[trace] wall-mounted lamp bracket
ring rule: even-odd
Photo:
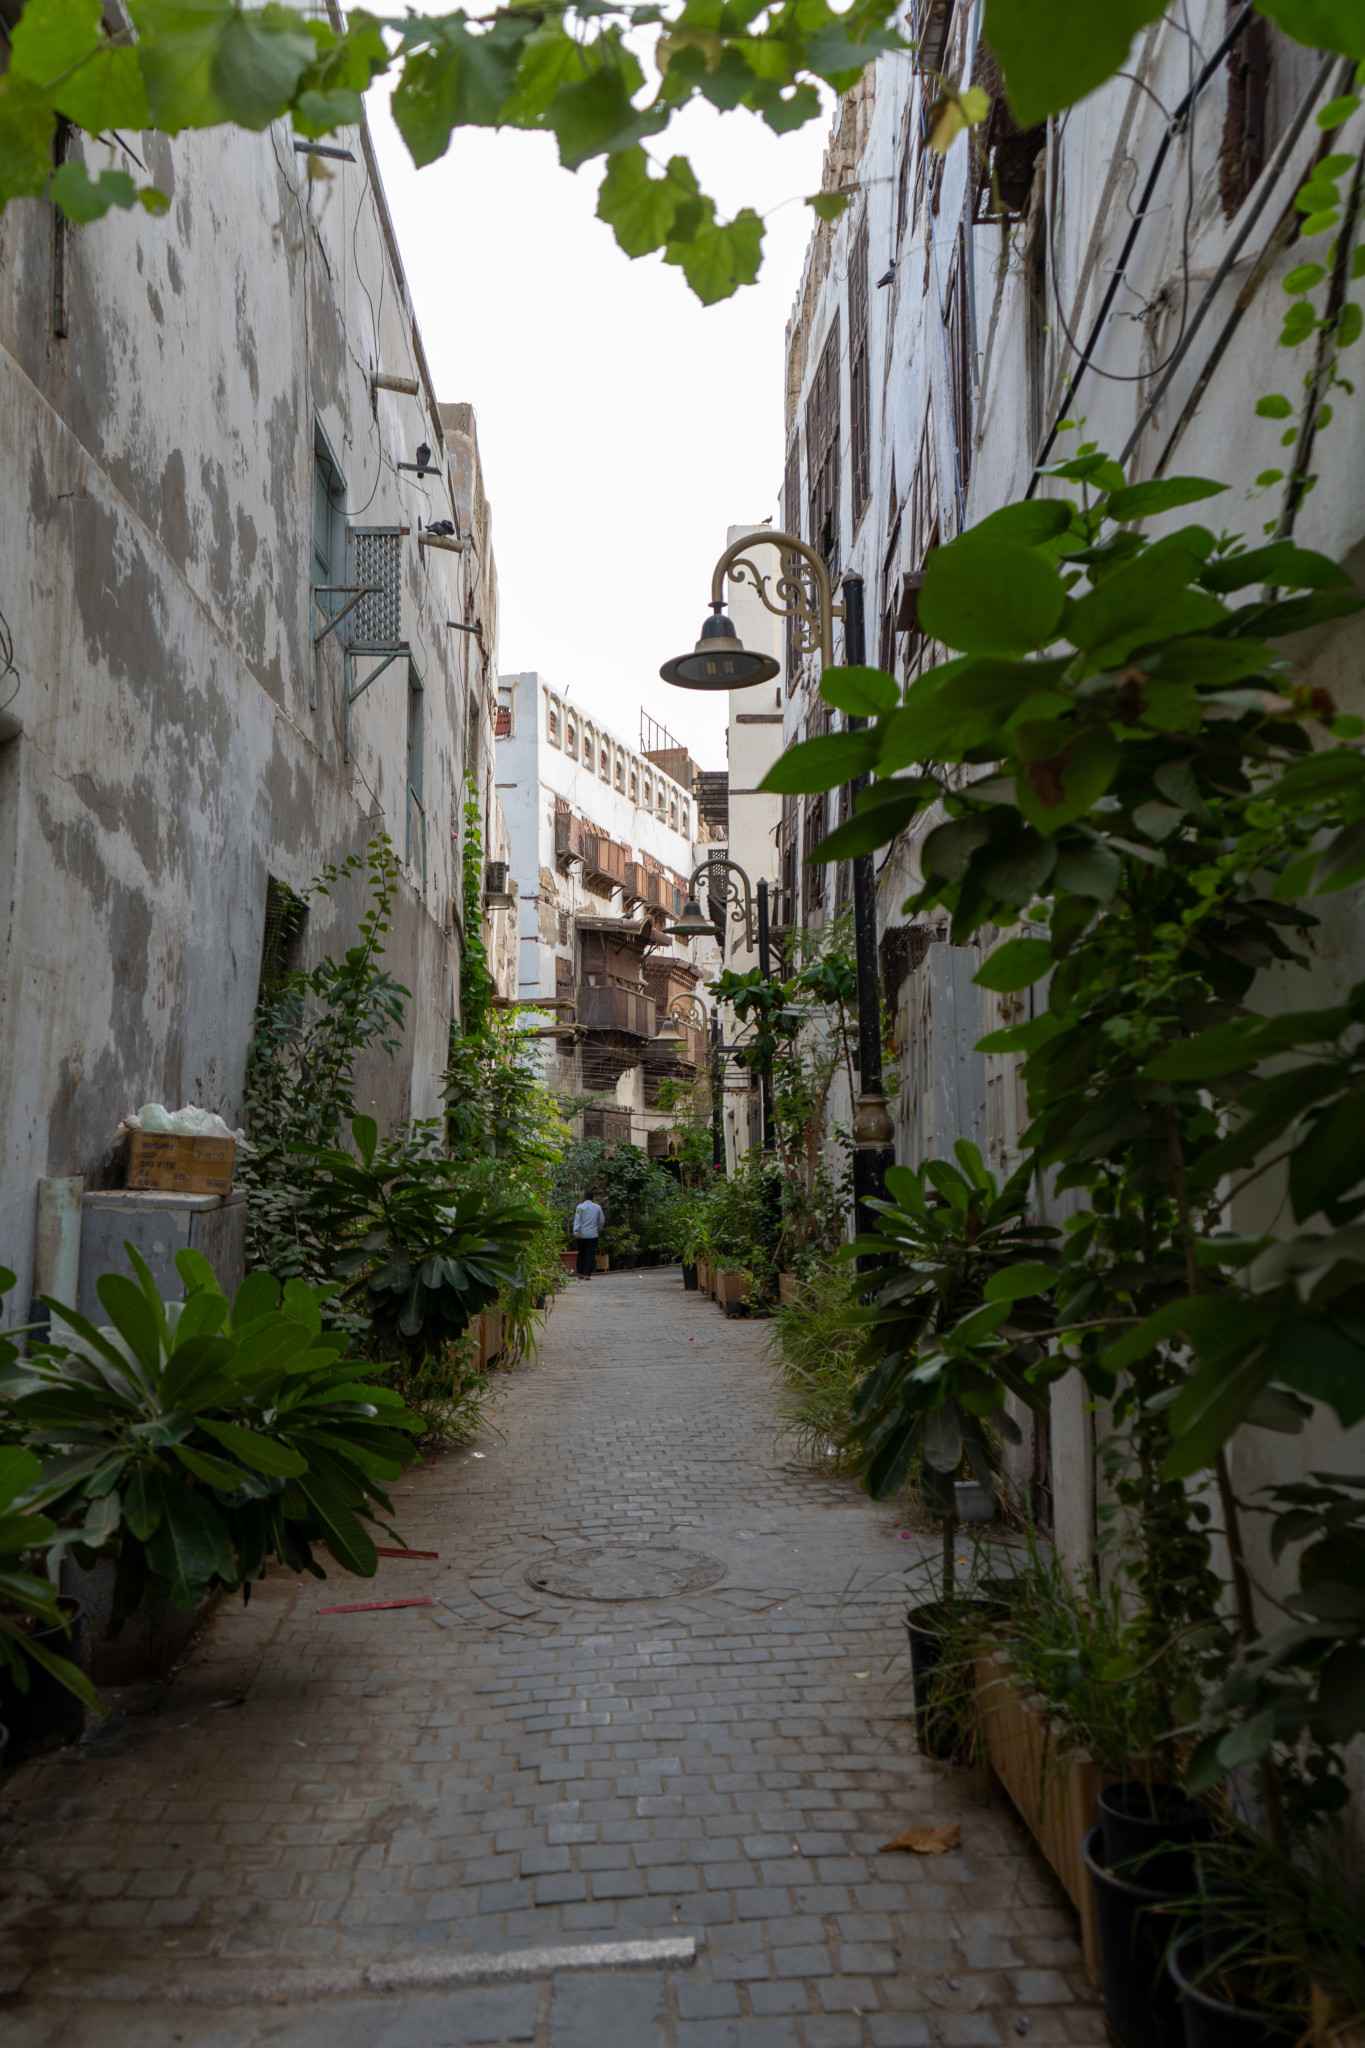
[[[315,648],[332,632],[336,629],[367,595],[382,594],[382,586],[372,584],[363,586],[314,586],[314,599],[327,621],[326,625],[314,634],[313,641]],[[333,614],[328,614],[320,601],[324,596],[348,595],[348,602]]]

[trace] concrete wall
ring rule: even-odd
[[[1031,189],[1010,219],[977,221],[973,157],[961,142],[940,164],[919,149],[926,97],[910,59],[881,61],[841,103],[826,161],[825,186],[857,186],[855,201],[837,221],[816,226],[789,325],[785,393],[789,459],[796,458],[803,537],[808,533],[806,405],[827,334],[840,319],[840,568],[864,578],[870,658],[879,658],[882,619],[906,574],[922,567],[912,537],[912,485],[922,458],[936,484],[941,542],[1026,490],[1048,427],[1065,412],[1084,419],[1084,437],[1117,454],[1129,437],[1206,286],[1258,204],[1264,205],[1186,357],[1129,458],[1130,476],[1193,474],[1232,482],[1227,495],[1149,523],[1154,534],[1196,518],[1257,540],[1279,514],[1283,485],[1251,486],[1259,471],[1288,467],[1277,424],[1254,413],[1260,393],[1299,393],[1309,354],[1280,349],[1284,276],[1326,245],[1286,246],[1271,261],[1225,345],[1224,325],[1322,136],[1311,117],[1277,180],[1265,175],[1230,215],[1221,195],[1227,72],[1216,74],[1169,154],[1112,312],[1101,329],[1091,370],[1073,400],[1067,382],[1091,328],[1130,226],[1133,195],[1154,160],[1170,109],[1188,89],[1192,48],[1211,52],[1227,27],[1221,0],[1204,0],[1149,26],[1136,40],[1125,71],[1048,129]],[[1000,1172],[1016,1161],[1023,1109],[1012,1061],[972,1054],[968,1036],[1005,1020],[972,1013],[973,946],[956,962],[937,944],[901,991],[899,1151],[907,1160],[946,1150],[955,1135],[974,1135]],[[1314,453],[1319,480],[1298,514],[1296,539],[1340,558],[1359,578],[1365,565],[1365,408],[1346,397]],[[1094,1538],[1094,1422],[1075,1382],[1054,1394],[1051,1439],[1057,1542],[1077,1566],[1089,1561]],[[1365,973],[1365,929],[1355,895],[1334,899],[1315,938],[1313,974],[1263,976],[1249,999],[1261,1009],[1331,1001]],[[1352,1470],[1361,1442],[1322,1415],[1301,1439],[1243,1429],[1233,1444],[1234,1472],[1245,1491],[1311,1467]],[[852,505],[849,274],[854,237],[868,232],[870,496],[855,518]],[[1340,709],[1360,712],[1365,696],[1365,627],[1356,619],[1306,635],[1293,650],[1302,680],[1330,689]],[[917,847],[940,818],[934,810],[879,859],[879,927],[899,924],[918,877]],[[1281,105],[1301,101],[1321,60],[1272,35]],[[784,743],[804,737],[818,684],[818,662],[808,658],[788,680]],[[957,7],[944,71],[963,80],[977,73],[979,10]],[[1269,1175],[1240,1206],[1233,1227],[1256,1228],[1278,1212],[1282,1191]],[[963,336],[971,421],[950,400],[950,327]],[[1356,152],[1365,142],[1365,115],[1355,114],[1333,147]],[[1263,1583],[1283,1588],[1290,1565],[1257,1558]],[[896,632],[890,660],[903,681],[910,642]],[[1080,434],[1065,433],[1050,459],[1074,452]],[[1043,1198],[1042,1214],[1059,1222],[1066,1206]],[[1345,89],[1335,72],[1314,105]],[[964,282],[956,308],[950,293],[955,261]],[[1043,493],[1073,488],[1044,480]]]
[[[451,462],[367,135],[353,137],[356,160],[311,183],[284,128],[255,136],[223,130],[136,145],[171,205],[164,219],[121,215],[81,230],[59,230],[45,205],[20,201],[0,221],[0,601],[14,638],[20,735],[0,746],[0,1255],[28,1285],[38,1176],[81,1173],[94,1186],[117,1178],[114,1130],[121,1115],[148,1099],[195,1100],[237,1120],[260,963],[268,875],[297,888],[384,828],[404,862],[386,962],[412,993],[401,1054],[362,1073],[361,1102],[385,1123],[435,1112],[458,981],[451,905],[459,900],[456,838],[470,688],[468,637],[447,630],[475,590],[496,633],[496,589],[484,506],[464,555],[418,551],[419,523],[449,517],[466,482]],[[345,625],[315,650],[312,581],[315,446],[334,460],[346,525],[403,527],[400,630],[410,649],[346,711]],[[314,901],[302,943],[305,962],[353,944],[362,891],[352,883]],[[408,830],[409,688],[421,687],[425,832]],[[66,332],[53,332],[53,253],[57,233],[67,237]],[[396,468],[425,439],[436,473],[419,479]],[[375,371],[415,382],[416,397],[372,387]],[[94,171],[121,153],[86,142]],[[374,663],[354,657],[352,686]]]

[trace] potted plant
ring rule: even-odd
[[[0,1445],[0,1709],[13,1762],[52,1736],[73,1741],[83,1732],[86,1708],[103,1713],[99,1697],[80,1666],[82,1618],[80,1603],[63,1597],[49,1578],[41,1575],[38,1560],[63,1542],[56,1524],[48,1516],[32,1511],[26,1501],[42,1478],[40,1458],[20,1444]],[[3,1343],[0,1348],[15,1357],[14,1346]]]
[[[100,1329],[62,1303],[44,1298],[52,1320],[50,1340],[0,1372],[0,1416],[7,1432],[35,1450],[57,1449],[26,1499],[64,1527],[82,1565],[104,1550],[118,1560],[109,1633],[115,1634],[146,1593],[193,1612],[214,1587],[248,1590],[271,1556],[292,1569],[325,1576],[313,1548],[322,1544],[345,1570],[372,1577],[379,1561],[367,1524],[393,1514],[384,1486],[417,1456],[411,1436],[421,1425],[369,1364],[346,1358],[348,1336],[322,1327],[323,1294],[296,1280],[281,1287],[270,1275],[250,1274],[230,1305],[203,1255],[183,1249],[176,1258],[185,1300],[164,1302],[137,1248],[127,1245],[133,1276],[105,1274],[96,1285],[109,1325]]]
[[[1029,1173],[1023,1168],[1001,1190],[974,1145],[960,1139],[954,1148],[961,1167],[932,1159],[917,1170],[893,1166],[886,1175],[889,1200],[871,1205],[879,1211],[875,1232],[855,1240],[847,1256],[869,1255],[879,1262],[869,1304],[854,1313],[867,1332],[858,1361],[866,1374],[855,1398],[849,1439],[855,1465],[875,1499],[895,1494],[918,1465],[923,1503],[942,1523],[942,1568],[937,1598],[912,1609],[907,1619],[922,1735],[929,1738],[933,1698],[958,1619],[953,1608],[957,1522],[953,1481],[970,1475],[994,1494],[998,1461],[991,1433],[1019,1441],[1019,1428],[1004,1407],[1007,1392],[1045,1413],[1048,1365],[1030,1330],[1051,1322],[1044,1300],[1055,1279],[1054,1229],[1028,1223]],[[936,1754],[952,1753],[961,1742],[960,1716],[939,1713]]]

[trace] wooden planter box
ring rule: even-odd
[[[715,1289],[715,1298],[720,1305],[728,1310],[732,1306],[740,1306],[745,1301],[749,1287],[748,1277],[741,1271],[718,1269],[714,1275]]]
[[[1081,1851],[1084,1837],[1100,1820],[1098,1801],[1101,1778],[1089,1754],[1077,1751],[1060,1760],[1052,1739],[1048,1701],[1037,1695],[1027,1696],[1014,1677],[1009,1653],[985,1646],[976,1661],[977,1703],[990,1764],[1079,1913],[1084,1961],[1093,1979],[1098,1982],[1099,1958],[1092,1891]]]
[[[699,1293],[705,1298],[711,1298],[711,1270],[705,1262],[698,1260],[696,1269]]]
[[[472,1331],[478,1346],[478,1361],[481,1369],[487,1369],[500,1354],[503,1343],[503,1318],[500,1312],[482,1312],[474,1321]]]
[[[601,1253],[596,1254],[596,1272],[607,1272],[610,1268],[610,1258],[609,1254]]]
[[[560,1253],[561,1263],[564,1270],[569,1273],[577,1273],[577,1253],[571,1249]]]

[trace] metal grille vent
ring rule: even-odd
[[[402,535],[400,529],[353,529],[354,563],[354,583],[359,586],[376,585],[377,591],[361,600],[355,611],[354,644],[367,648],[389,648],[401,644],[400,568]]]

